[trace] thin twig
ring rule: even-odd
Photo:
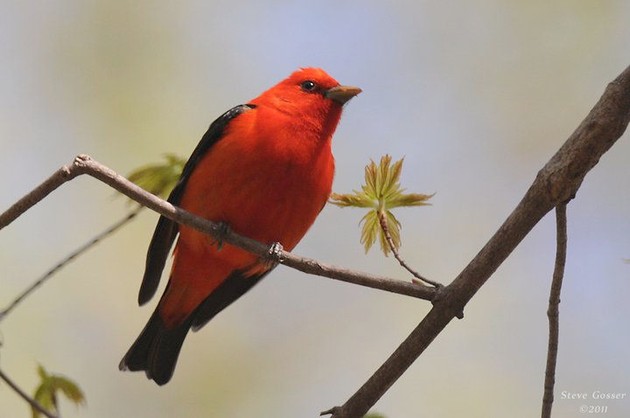
[[[333,408],[335,418],[354,418],[364,416],[369,410],[422,353],[453,318],[459,315],[470,300],[545,214],[558,205],[573,198],[586,175],[624,132],[630,120],[630,67],[627,67],[608,87],[594,108],[560,149],[541,170],[521,201],[494,235],[451,284],[438,292],[434,287],[418,286],[425,298],[433,300],[433,307],[428,314],[385,362],[350,399],[340,407]],[[178,222],[214,236],[221,230],[217,225],[173,206],[133,185],[111,170],[95,162],[86,156],[78,156],[71,168],[63,167],[59,176],[87,174],[102,181],[151,209]],[[62,178],[60,182],[55,175],[0,216],[0,230],[25,211],[67,180]],[[230,233],[222,237],[225,241],[258,255],[269,257],[267,245]],[[283,262],[289,253],[277,253],[277,260]],[[324,276],[351,282],[348,278],[335,277],[329,272]],[[308,268],[308,263],[301,263],[300,267]],[[72,173],[63,173],[64,168]]]
[[[26,289],[11,302],[4,310],[0,311],[0,322],[29,295],[39,287],[70,262],[83,253],[108,236],[113,233],[136,217],[143,208],[143,206],[139,206],[117,222],[106,229],[68,255]]]
[[[380,226],[385,237],[389,247],[392,253],[401,266],[414,276],[414,279],[414,283],[421,284],[425,283],[439,289],[444,286],[441,283],[425,278],[407,264],[405,260],[401,257],[390,233],[387,219],[386,214],[382,211],[378,211],[378,217]]]
[[[551,287],[547,314],[549,323],[549,335],[542,407],[541,418],[550,418],[551,414],[554,397],[555,374],[558,350],[559,330],[559,305],[566,260],[567,246],[567,227],[566,204],[562,203],[556,207],[556,223],[557,245],[554,272]]]
[[[8,385],[33,408],[48,418],[59,418],[59,416],[53,414],[47,410],[36,401],[32,398],[20,388],[0,369],[0,378]]]
[[[621,136],[630,122],[630,66],[609,84],[601,98],[565,143],[538,173],[534,181],[517,206],[487,243],[451,284],[441,290],[430,311],[420,323],[381,366],[342,406],[333,409],[333,418],[355,418],[364,416],[369,410],[423,352],[456,315],[462,312],[465,306],[532,229],[550,210],[574,197],[586,175]]]
[[[63,183],[85,173],[103,182],[140,204],[177,222],[203,232],[228,243],[246,250],[263,258],[273,257],[274,261],[307,273],[368,287],[427,300],[433,300],[437,293],[435,288],[355,271],[330,266],[309,258],[297,256],[285,251],[277,251],[270,257],[269,246],[249,238],[237,234],[230,230],[225,232],[221,225],[194,215],[144,190],[117,173],[86,155],[78,155],[72,164],[59,169],[47,180],[0,215],[0,230],[9,224]]]
[[[63,166],[57,170],[47,179],[30,192],[7,209],[4,213],[0,214],[0,231],[29,209],[63,184],[71,180],[78,175],[82,174],[78,169],[72,169],[72,166]]]

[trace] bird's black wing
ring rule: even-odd
[[[148,249],[144,274],[138,297],[138,303],[142,305],[151,299],[156,291],[169,253],[179,230],[177,223],[163,216],[160,216]],[[234,107],[226,112],[213,122],[208,129],[184,166],[180,179],[169,196],[168,201],[173,205],[178,206],[186,186],[187,182],[200,160],[204,157],[211,147],[223,137],[224,131],[229,122],[241,114],[256,107],[250,103]]]
[[[199,330],[217,314],[246,293],[271,271],[270,269],[256,275],[248,276],[239,271],[235,271],[229,276],[201,303],[192,316],[192,321],[190,325],[193,331]]]

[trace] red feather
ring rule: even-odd
[[[226,223],[236,232],[268,244],[279,242],[288,250],[292,250],[311,226],[330,195],[334,173],[334,160],[331,150],[331,140],[340,118],[344,103],[361,91],[357,88],[343,86],[321,69],[306,68],[297,71],[244,106],[235,108],[213,123],[186,165],[182,178],[169,199],[172,203],[209,220]],[[173,265],[168,286],[153,316],[121,363],[121,369],[145,370],[148,377],[160,384],[166,383],[171,378],[181,346],[189,328],[199,328],[220,311],[247,291],[267,273],[270,267],[254,255],[228,244],[218,247],[211,237],[184,226],[179,226],[163,218],[158,223],[147,257],[147,269],[140,295],[141,304],[154,294],[169,249],[177,232],[179,236],[174,253]]]

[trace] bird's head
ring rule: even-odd
[[[361,92],[361,88],[342,85],[323,70],[319,68],[308,67],[297,70],[287,78],[265,92],[251,102],[252,104],[270,106],[284,114],[303,119],[308,119],[322,127],[335,127],[339,120],[343,105],[352,98]]]

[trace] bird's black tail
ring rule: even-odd
[[[121,361],[119,365],[120,370],[140,371],[144,370],[148,378],[153,380],[159,385],[164,385],[170,380],[173,374],[182,345],[191,325],[191,317],[172,329],[167,329],[156,308],[156,310],[138,337]]]
[[[166,327],[158,312],[159,306],[150,318],[147,324],[119,364],[119,370],[140,371],[144,370],[148,378],[153,380],[159,385],[165,385],[172,377],[183,342],[189,330],[197,331],[221,311],[244,294],[263,278],[271,270],[267,270],[260,274],[249,277],[245,276],[239,271],[235,271],[222,282],[182,323],[171,329]]]

